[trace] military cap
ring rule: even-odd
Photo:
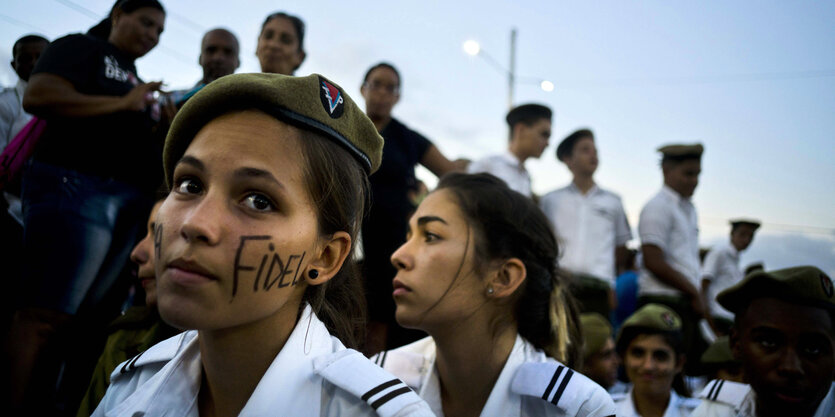
[[[679,315],[669,308],[663,305],[651,303],[645,305],[639,309],[624,321],[619,330],[616,341],[617,349],[620,353],[628,346],[626,346],[635,336],[643,331],[668,332],[680,332],[682,327],[682,323]]]
[[[760,227],[761,223],[757,220],[749,218],[737,218],[729,220],[730,225],[735,228],[740,225],[749,225],[756,229]]]
[[[701,356],[701,364],[706,365],[712,364],[715,365],[719,365],[729,363],[736,363],[738,362],[734,357],[730,347],[728,336],[721,336],[714,341]]]
[[[612,337],[612,328],[609,322],[603,316],[598,313],[585,313],[580,316],[581,325],[584,338],[583,351],[584,359],[600,351],[605,345],[607,340]]]
[[[567,157],[572,154],[576,142],[587,137],[594,138],[593,132],[589,129],[579,129],[571,134],[561,141],[556,150],[556,155],[558,160],[563,161]]]
[[[700,158],[704,151],[704,147],[700,142],[695,144],[669,144],[660,147],[656,150],[664,155],[664,159],[677,159]]]
[[[318,74],[301,77],[258,73],[254,74],[234,74],[222,77],[212,82],[189,99],[176,115],[166,138],[163,154],[163,164],[167,181],[170,186],[174,167],[200,129],[210,121],[222,115],[233,111],[251,109],[260,110],[284,122],[305,130],[313,131],[336,143],[349,152],[370,175],[379,167],[382,156],[383,140],[370,120],[340,87]]]
[[[772,297],[806,305],[815,306],[830,310],[835,310],[835,294],[832,279],[819,268],[812,266],[801,266],[771,271],[755,271],[746,276],[743,280],[719,293],[716,298],[719,304],[730,311],[737,313],[743,310],[754,299],[766,297]]]
[[[552,117],[552,110],[546,106],[538,104],[523,104],[511,109],[506,116],[506,121],[511,128],[520,122],[524,122],[529,124],[539,119],[544,118],[550,120]]]

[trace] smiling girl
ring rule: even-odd
[[[449,174],[441,179],[436,190],[422,202],[410,220],[408,239],[390,258],[398,271],[393,283],[397,320],[402,326],[424,330],[431,336],[390,352],[384,352],[372,359],[416,389],[438,416],[606,416],[615,414],[611,397],[602,388],[558,361],[571,363],[579,354],[579,344],[576,338],[576,316],[556,269],[557,245],[546,218],[531,200],[508,188],[505,183],[489,174]]]
[[[225,416],[283,415],[294,416],[371,415],[429,415],[426,405],[402,383],[343,345],[355,346],[364,327],[361,287],[350,260],[367,193],[367,175],[379,166],[382,140],[367,119],[339,87],[319,75],[297,78],[271,74],[240,74],[220,78],[196,94],[179,112],[166,141],[163,157],[167,183],[172,187],[156,218],[155,246],[158,304],[161,316],[172,325],[189,330],[154,347],[124,364],[113,373],[111,387],[94,415],[152,415]]]

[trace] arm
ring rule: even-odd
[[[448,160],[438,149],[435,145],[430,145],[424,154],[420,162],[424,166],[437,176],[440,177],[449,172],[464,172],[469,162],[468,160],[460,159],[453,161]]]
[[[159,90],[161,83],[157,82],[142,84],[135,87],[125,96],[96,96],[83,94],[77,91],[73,84],[65,78],[47,73],[39,73],[32,76],[23,99],[23,107],[28,112],[44,118],[52,116],[75,117],[86,117],[102,115],[125,111],[143,111],[147,105],[155,101],[148,93]]]
[[[650,244],[643,244],[642,249],[644,260],[644,264],[648,270],[654,274],[659,280],[672,287],[690,296],[693,309],[697,314],[704,315],[705,309],[702,301],[703,299],[700,291],[683,275],[666,262],[663,251],[660,247]]]
[[[625,245],[619,245],[615,247],[615,263],[617,276],[625,272],[630,265],[626,265],[626,261],[629,255],[628,250]]]

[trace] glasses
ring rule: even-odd
[[[381,83],[374,81],[369,82],[365,82],[364,86],[370,90],[375,91],[383,91],[389,94],[399,94],[399,86],[392,84]]]

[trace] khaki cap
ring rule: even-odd
[[[750,218],[735,218],[728,221],[733,228],[739,225],[749,225],[757,229],[761,226],[761,222],[758,220]]]
[[[724,290],[717,295],[717,301],[725,308],[735,313],[742,311],[753,300],[758,298],[769,297],[815,306],[830,310],[835,309],[835,292],[831,278],[818,268],[813,266],[802,266],[766,272],[761,270],[753,272],[735,285]]]
[[[167,135],[163,152],[163,164],[167,181],[170,187],[174,167],[200,129],[210,121],[224,114],[238,110],[255,109],[260,110],[298,128],[315,132],[333,141],[348,151],[370,175],[379,167],[382,156],[383,140],[370,120],[340,87],[318,74],[301,77],[259,73],[255,74],[234,74],[222,77],[212,82],[189,99],[177,114]]]
[[[704,151],[704,147],[700,142],[695,144],[669,144],[660,147],[656,150],[668,158],[701,157]]]
[[[599,352],[605,345],[607,340],[612,337],[612,326],[603,316],[598,313],[585,313],[580,316],[581,325],[584,337],[583,352],[584,358],[587,358],[594,354]]]
[[[680,332],[682,325],[679,315],[669,308],[663,305],[651,303],[645,305],[634,313],[624,321],[618,333],[617,345],[621,346],[621,339],[625,333],[632,329],[647,329],[656,330],[662,332]]]

